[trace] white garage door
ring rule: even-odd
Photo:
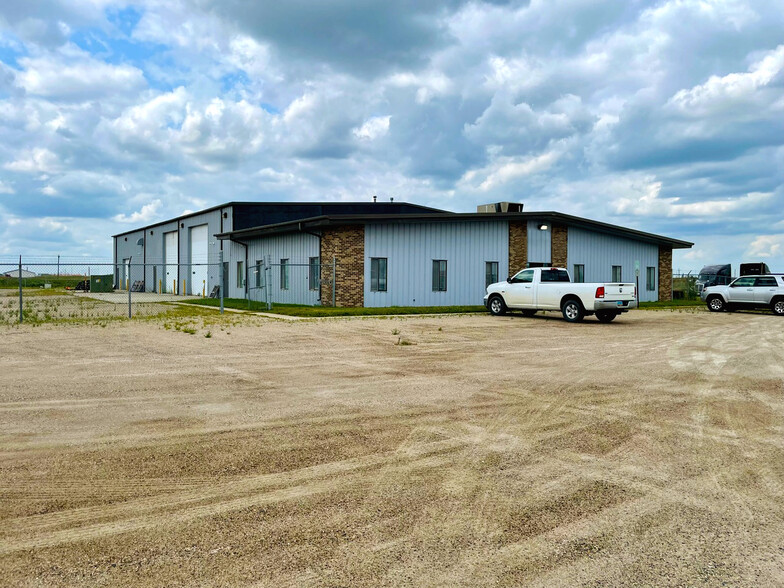
[[[164,233],[165,275],[164,280],[163,291],[176,294],[178,290],[178,231]]]
[[[208,265],[208,224],[190,227],[190,264],[191,276],[190,293],[193,295],[201,295],[207,289]]]

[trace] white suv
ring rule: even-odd
[[[745,308],[770,308],[777,316],[784,316],[784,275],[766,275],[762,276],[744,276],[736,279],[728,285],[707,287],[701,292],[701,299],[706,302],[709,310],[713,312],[728,311]]]

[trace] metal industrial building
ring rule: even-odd
[[[405,203],[229,203],[114,236],[115,285],[129,288],[129,263],[145,265],[133,278],[145,291],[202,294],[219,285],[220,266],[222,262],[224,295],[231,298],[269,299],[279,303],[314,304],[369,307],[463,305],[480,304],[487,283],[503,279],[522,268],[555,265],[569,268],[575,281],[638,282],[641,302],[672,298],[672,249],[690,248],[693,243],[555,212],[523,212],[521,204],[503,203],[478,207],[478,213],[456,213]]]

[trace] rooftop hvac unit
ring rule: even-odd
[[[477,206],[477,213],[518,213],[523,211],[523,203],[509,202],[500,202],[496,203],[486,204]]]

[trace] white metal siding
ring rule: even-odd
[[[583,264],[585,268],[585,282],[612,282],[612,265],[622,266],[622,281],[631,283],[635,283],[635,260],[640,262],[640,271],[638,292],[640,301],[658,301],[658,245],[633,240],[571,227],[568,227],[568,270],[573,274],[574,264]],[[657,268],[656,290],[646,291],[646,270],[648,266]]]
[[[272,264],[272,269],[266,274],[270,278],[269,293],[271,302],[314,305],[319,302],[319,290],[310,289],[308,265],[310,257],[319,257],[319,240],[317,236],[305,233],[293,233],[255,239],[248,242],[248,261],[249,265],[248,280],[249,294],[252,300],[265,301],[265,292],[255,287],[256,283],[255,265],[257,260],[265,260]],[[280,259],[289,259],[289,289],[285,290],[281,289],[280,274]]]
[[[508,221],[491,221],[473,222],[463,221],[450,223],[394,224],[369,224],[365,226],[364,299],[366,307],[472,305],[481,304],[485,291],[485,261],[497,261],[500,280],[508,277]],[[387,292],[370,292],[370,259],[374,257],[387,258]],[[447,260],[447,292],[432,291],[432,260]]]
[[[550,264],[552,260],[551,257],[551,228],[548,222],[546,231],[538,228],[542,223],[541,221],[529,220],[527,224],[528,246],[528,262]]]

